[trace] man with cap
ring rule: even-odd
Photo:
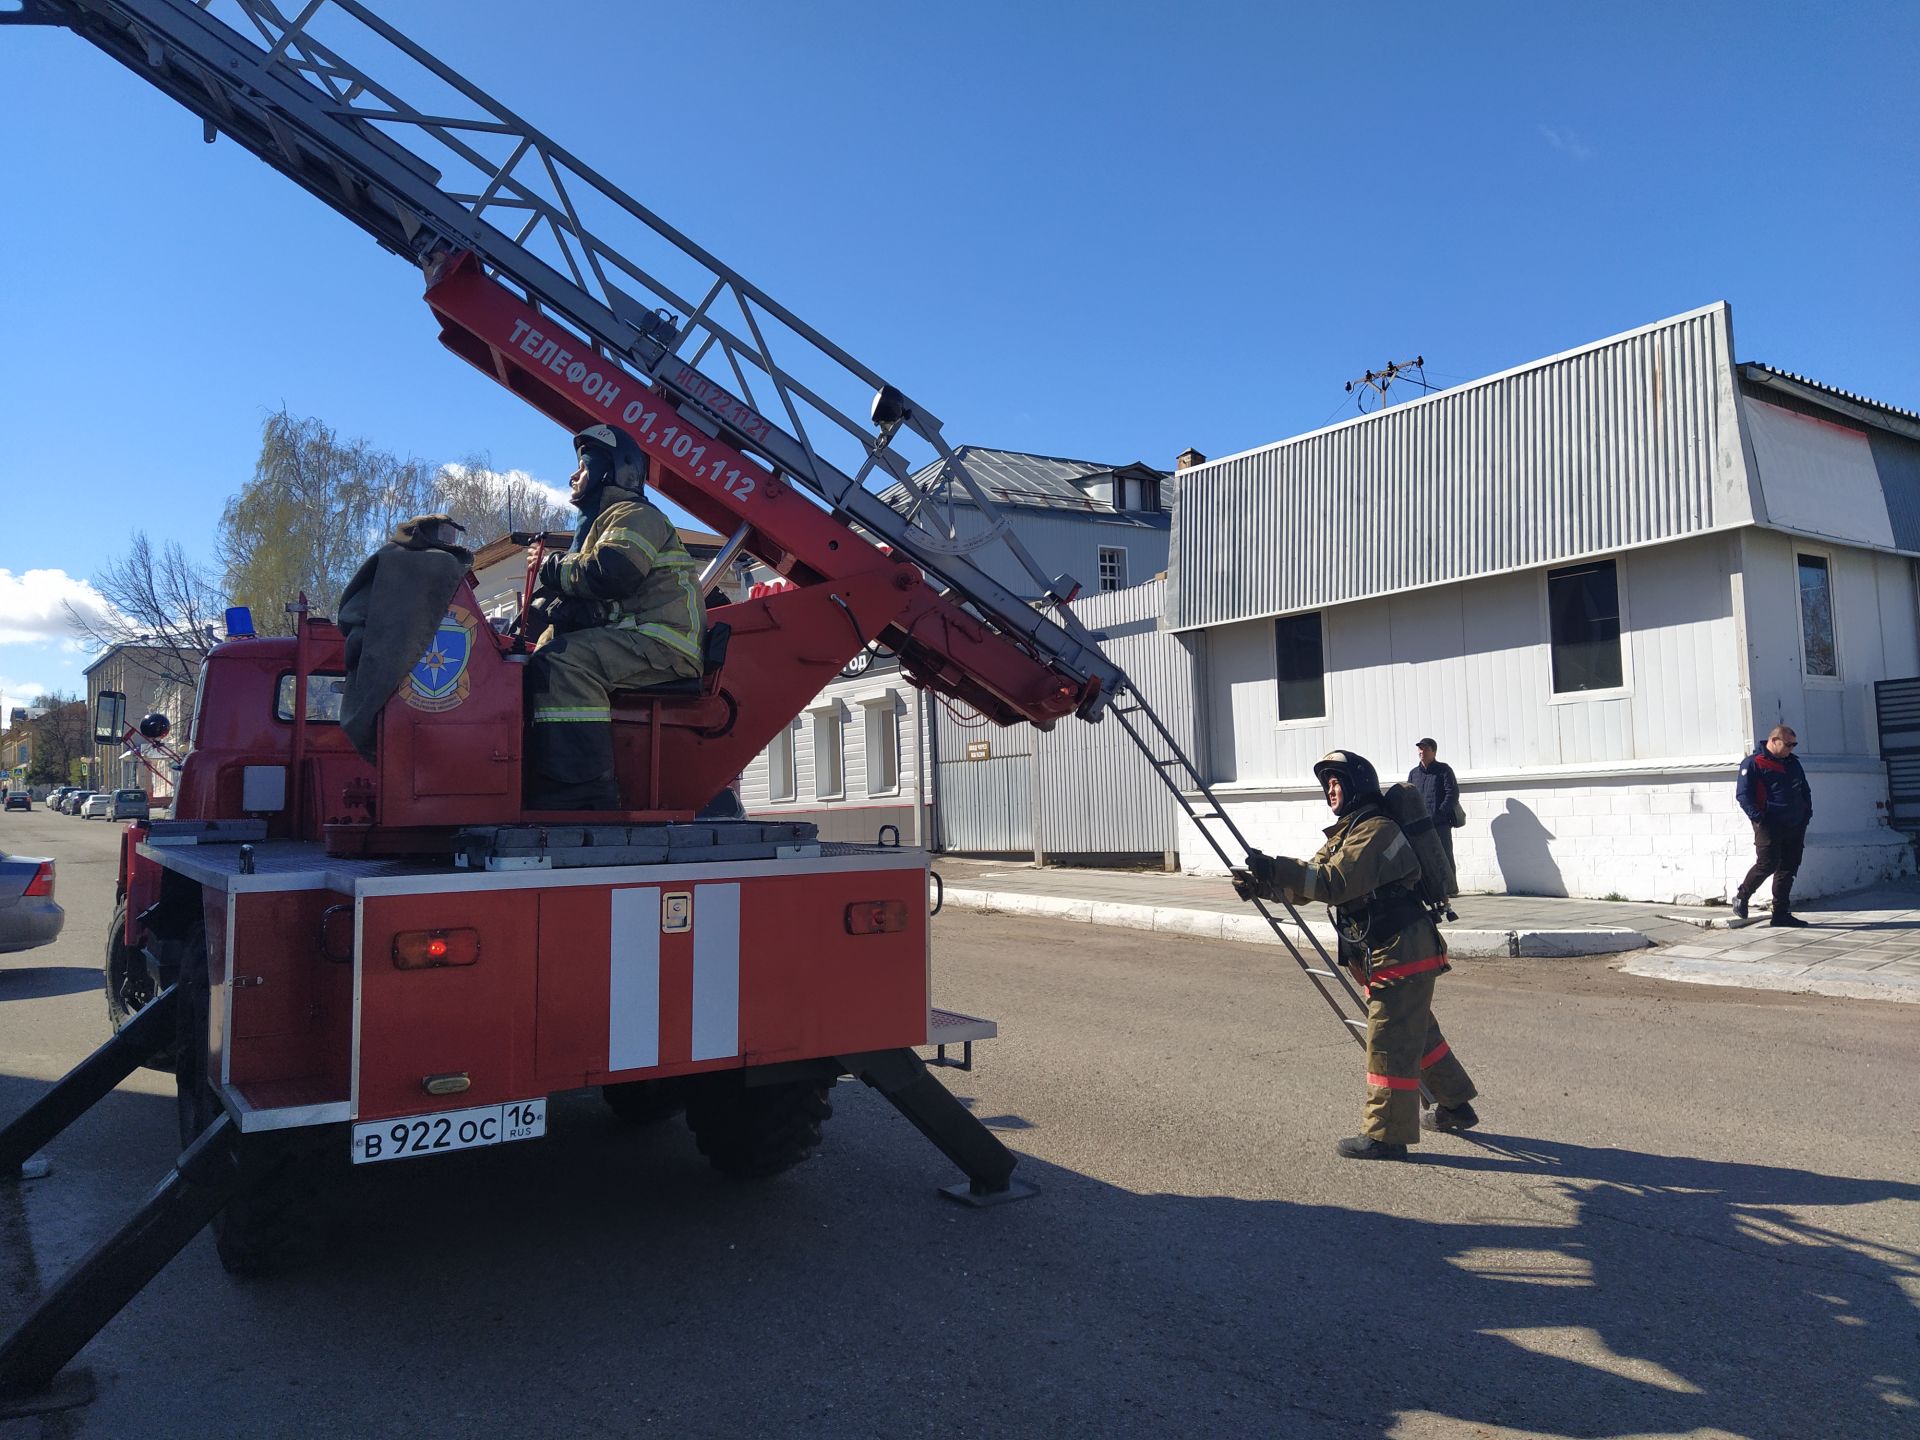
[[[1339,1141],[1335,1152],[1349,1159],[1401,1159],[1422,1128],[1456,1133],[1479,1122],[1471,1103],[1477,1091],[1441,1033],[1430,1006],[1437,976],[1448,968],[1446,945],[1416,890],[1422,871],[1412,845],[1383,808],[1377,772],[1368,760],[1353,752],[1335,749],[1313,767],[1336,819],[1323,846],[1307,862],[1253,851],[1248,858],[1249,890],[1294,904],[1319,901],[1331,907],[1340,937],[1340,957],[1366,988],[1368,1097],[1360,1135]],[[1422,1121],[1419,1092],[1424,1081],[1438,1104]]]
[[[578,466],[571,478],[571,499],[583,515],[569,551],[542,559],[528,631],[539,636],[529,668],[528,809],[558,810],[619,809],[622,803],[614,771],[610,693],[701,675],[706,616],[695,565],[666,514],[645,499],[649,460],[629,434],[601,423],[574,436]]]
[[[1435,832],[1451,867],[1454,861],[1452,836],[1455,808],[1459,801],[1459,785],[1451,766],[1437,760],[1437,743],[1429,737],[1418,740],[1416,747],[1418,762],[1406,779],[1421,795],[1434,822]]]

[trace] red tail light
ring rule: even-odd
[[[392,959],[395,967],[404,970],[472,965],[478,960],[479,940],[477,929],[459,929],[403,932],[396,934],[392,946]]]
[[[906,928],[907,910],[905,902],[896,900],[854,902],[847,907],[845,918],[847,932],[851,935],[899,932]]]
[[[36,873],[23,892],[24,896],[51,898],[54,893],[54,866],[52,862],[44,862],[39,867]]]

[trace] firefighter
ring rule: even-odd
[[[1254,889],[1264,897],[1325,903],[1333,909],[1342,960],[1365,987],[1368,1018],[1367,1047],[1368,1092],[1361,1135],[1338,1141],[1337,1154],[1354,1159],[1401,1159],[1422,1128],[1454,1133],[1479,1123],[1471,1103],[1477,1092],[1458,1058],[1454,1056],[1430,1011],[1437,976],[1448,968],[1445,942],[1416,892],[1421,866],[1410,842],[1381,808],[1380,785],[1372,763],[1356,753],[1335,749],[1313,767],[1337,822],[1326,830],[1327,841],[1308,862],[1254,851],[1247,859]],[[1423,1121],[1418,1108],[1423,1079],[1438,1103]]]
[[[667,516],[645,498],[649,460],[629,434],[601,423],[574,436],[578,467],[571,477],[571,500],[583,515],[568,552],[546,556],[541,563],[528,630],[538,637],[528,676],[530,721],[528,808],[558,810],[621,809],[614,764],[610,693],[701,675],[706,616],[695,564]]]

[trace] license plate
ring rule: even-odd
[[[546,1132],[546,1101],[542,1099],[471,1108],[422,1116],[356,1124],[352,1128],[351,1157],[356,1164],[443,1153],[541,1136]]]

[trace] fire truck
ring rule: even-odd
[[[928,854],[883,833],[873,845],[822,844],[808,825],[709,814],[709,804],[851,658],[876,641],[895,651],[910,682],[1003,724],[1116,719],[1225,860],[1249,849],[1143,696],[1071,613],[1074,579],[1040,571],[929,410],[355,0],[314,0],[290,20],[272,0],[22,0],[0,23],[62,26],[107,54],[331,206],[423,274],[425,300],[446,348],[570,431],[611,422],[650,456],[655,488],[728,539],[702,586],[744,551],[787,583],[711,610],[701,676],[613,697],[621,811],[533,812],[524,803],[526,645],[487,623],[468,575],[439,615],[427,651],[379,708],[372,760],[335,723],[350,664],[340,628],[298,604],[291,637],[234,634],[206,657],[172,817],[127,828],[105,969],[116,1035],[0,1133],[0,1175],[31,1174],[38,1150],[139,1065],[176,1074],[182,1153],[144,1207],[41,1300],[0,1347],[0,1392],[39,1389],[209,1221],[224,1265],[241,1274],[271,1266],[302,1229],[298,1206],[317,1158],[372,1165],[542,1137],[551,1095],[597,1087],[615,1112],[638,1121],[683,1112],[704,1155],[728,1175],[764,1178],[802,1160],[817,1143],[835,1081],[855,1076],[899,1109],[965,1176],[944,1193],[981,1207],[1024,1195],[1011,1153],[931,1073],[941,1064],[967,1065],[994,1022],[938,1009],[932,991]],[[1287,947],[1352,1032],[1364,1007],[1330,961]],[[133,740],[122,697],[105,696],[101,737]],[[162,743],[165,724],[149,716],[137,737]]]

